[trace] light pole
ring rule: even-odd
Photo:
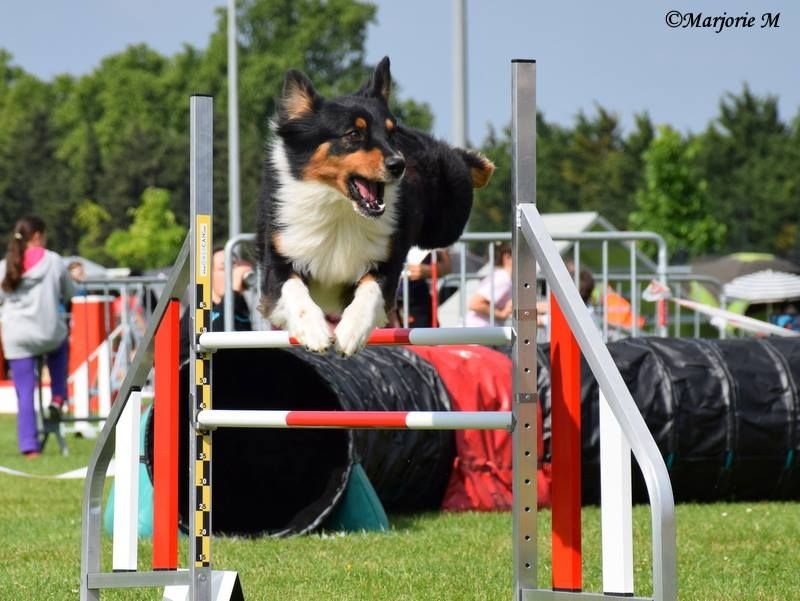
[[[239,134],[238,103],[237,31],[236,20],[236,0],[228,0],[228,26],[227,30],[228,38],[228,134],[229,144],[228,153],[229,175],[229,238],[232,238],[240,233],[241,228],[240,215]]]
[[[466,0],[453,0],[453,120],[451,141],[455,146],[464,147],[467,142],[467,43],[466,6]]]

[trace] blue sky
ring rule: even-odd
[[[569,125],[579,111],[593,113],[596,102],[616,112],[627,127],[636,112],[647,111],[657,123],[669,123],[683,131],[699,131],[717,114],[720,97],[727,91],[739,92],[746,81],[756,93],[778,95],[782,117],[789,120],[800,111],[800,3],[795,0],[609,0],[600,3],[594,0],[468,0],[469,82],[469,138],[477,144],[485,137],[488,123],[500,128],[510,120],[510,59],[536,58],[539,107],[550,121]],[[0,46],[12,52],[18,65],[45,79],[62,72],[81,74],[90,72],[104,56],[143,41],[164,54],[176,53],[184,42],[203,48],[216,21],[212,7],[225,5],[223,0],[36,0],[4,0],[0,22]],[[380,0],[377,25],[370,28],[367,44],[368,59],[374,63],[387,53],[392,59],[393,76],[402,87],[402,95],[429,103],[436,117],[435,134],[448,139],[451,129],[451,0]],[[756,16],[756,27],[722,30],[667,27],[664,16],[671,10],[714,16]],[[779,28],[759,28],[762,12],[780,13]]]

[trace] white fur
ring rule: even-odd
[[[281,252],[291,260],[296,271],[305,274],[323,286],[340,285],[352,285],[378,263],[387,259],[390,251],[389,241],[396,223],[398,184],[386,184],[384,193],[385,213],[377,218],[367,218],[354,211],[353,201],[328,185],[318,182],[298,180],[292,176],[282,141],[278,138],[273,147],[271,159],[279,184],[273,195],[277,203],[276,220],[281,229]]]
[[[341,320],[335,329],[334,335],[336,349],[346,356],[350,356],[364,347],[370,334],[374,328],[385,324],[387,320],[383,296],[379,286],[376,281],[365,281],[359,285],[355,292],[354,299],[344,311]]]
[[[330,346],[331,340],[330,328],[321,309],[313,301],[305,284],[298,277],[292,277],[283,284],[279,300],[270,317],[271,322],[276,326],[285,329],[311,351],[323,352]]]

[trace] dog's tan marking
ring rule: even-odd
[[[280,254],[285,256],[284,249],[283,251],[282,237],[279,232],[275,232],[272,236],[272,243],[276,251]]]
[[[366,283],[375,282],[376,282],[375,277],[370,273],[368,273],[358,280],[357,286],[360,286]]]
[[[385,126],[388,132],[389,131],[393,131],[395,127],[395,125],[392,121],[392,120],[387,118],[385,121]]]
[[[352,176],[357,175],[371,181],[385,181],[384,158],[380,150],[376,149],[368,150],[360,150],[344,155],[330,155],[330,143],[326,142],[319,146],[312,156],[303,172],[303,179],[320,181],[334,187],[345,196],[349,196],[347,179]]]
[[[294,81],[289,81],[283,91],[282,105],[289,119],[296,119],[307,115],[313,112],[313,99],[308,90],[303,87]]]
[[[476,166],[474,165],[470,166],[470,174],[473,188],[481,188],[487,185],[495,169],[494,163],[480,153],[474,152],[472,153],[480,160],[481,166]]]
[[[348,172],[352,174],[356,174],[370,180],[380,180],[385,179],[384,164],[384,157],[382,152],[376,148],[371,150],[360,150],[342,157],[341,160],[342,167]]]
[[[367,121],[362,117],[357,117],[355,120],[355,127],[359,129],[366,129],[367,127]]]

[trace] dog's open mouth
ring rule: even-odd
[[[353,176],[348,181],[348,186],[351,199],[353,200],[357,211],[364,216],[374,218],[381,216],[385,212],[384,193],[384,184],[380,182],[370,181],[364,178],[357,176]]]

